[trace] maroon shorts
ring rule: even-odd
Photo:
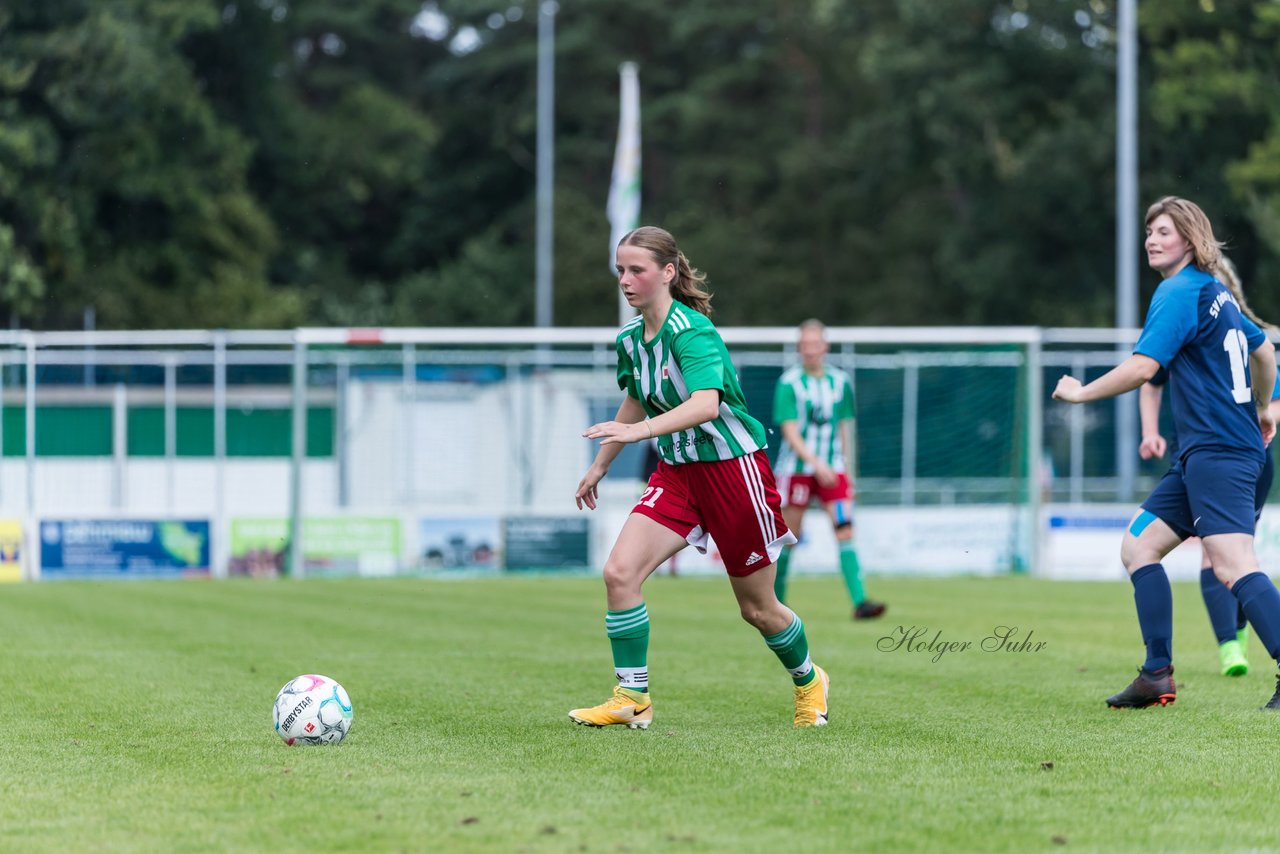
[[[632,512],[647,516],[683,537],[705,554],[708,537],[714,539],[728,573],[732,576],[746,576],[773,563],[785,545],[797,542],[782,519],[780,502],[767,456],[763,450],[728,461],[689,463],[673,466],[661,461]]]
[[[784,506],[792,506],[807,507],[814,498],[824,505],[853,499],[849,481],[845,473],[837,473],[835,483],[828,487],[821,486],[815,476],[807,474],[793,474],[781,478],[780,486]]]

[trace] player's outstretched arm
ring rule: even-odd
[[[1086,385],[1082,385],[1076,378],[1066,375],[1060,378],[1053,394],[1054,399],[1070,403],[1082,403],[1114,397],[1138,388],[1155,376],[1160,366],[1153,358],[1140,354],[1133,354],[1119,365]]]
[[[624,415],[621,408],[615,421],[598,423],[589,428],[583,435],[588,438],[601,439],[602,448],[616,443],[624,444],[682,431],[713,420],[719,415],[720,391],[716,389],[699,389],[693,391],[688,399],[674,408],[651,419],[645,419],[643,410],[638,402],[634,403],[640,416],[633,421],[625,420],[631,415]]]
[[[581,480],[575,493],[575,499],[578,509],[586,508],[594,510],[597,506],[598,492],[597,487],[624,446],[625,442],[615,440],[614,442],[602,442],[594,460]],[[583,432],[583,437],[592,438],[628,431],[634,431],[639,423],[639,433],[648,435],[649,428],[641,423],[645,421],[645,412],[639,401],[626,394],[613,421],[593,425]],[[608,433],[601,433],[602,428],[608,428]]]

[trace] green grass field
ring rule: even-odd
[[[111,850],[582,851],[713,850],[784,851],[1278,850],[1275,769],[1280,763],[1280,717],[1257,710],[1272,694],[1274,669],[1254,639],[1251,674],[1235,681],[1218,676],[1212,638],[1194,585],[1175,585],[1178,704],[1165,709],[1108,711],[1101,700],[1130,681],[1142,656],[1129,585],[1026,579],[870,579],[872,593],[892,603],[887,621],[852,624],[838,579],[800,578],[792,601],[807,623],[814,656],[833,676],[830,726],[801,732],[791,728],[791,684],[758,635],[740,621],[725,580],[656,577],[646,586],[653,628],[650,659],[656,718],[650,731],[594,730],[570,724],[567,709],[602,701],[613,685],[599,580],[585,578],[14,585],[0,588],[0,688],[6,741],[0,756],[0,849],[18,851]],[[338,747],[288,748],[270,728],[271,702],[282,683],[302,672],[323,672],[346,685],[356,710],[352,733]],[[944,654],[877,650],[877,641],[902,625],[974,647]],[[1047,645],[1038,651],[983,652],[979,643],[1002,624]]]

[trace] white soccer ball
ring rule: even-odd
[[[352,725],[353,708],[347,692],[339,683],[323,675],[305,674],[292,679],[278,693],[273,708],[274,729],[287,745],[304,744],[336,744],[342,741]]]

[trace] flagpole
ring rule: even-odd
[[[1138,279],[1140,252],[1138,225],[1141,212],[1138,199],[1137,108],[1137,0],[1120,0],[1117,10],[1116,207],[1116,327],[1125,332],[1138,326]],[[1117,501],[1127,502],[1133,499],[1137,470],[1138,410],[1132,395],[1125,395],[1116,401]],[[1132,350],[1133,340],[1118,341],[1117,358],[1126,358]]]
[[[619,66],[620,84],[620,116],[611,183],[607,205],[607,213],[610,224],[610,246],[609,269],[615,271],[615,248],[624,236],[639,225],[641,201],[640,182],[641,151],[640,106],[638,67],[635,62],[624,62]],[[636,313],[618,290],[619,326],[624,324]]]
[[[546,0],[539,4],[537,35],[537,65],[536,84],[537,88],[536,169],[536,205],[535,314],[537,327],[550,327],[553,322],[553,276],[554,98],[554,21],[559,5],[553,0]]]

